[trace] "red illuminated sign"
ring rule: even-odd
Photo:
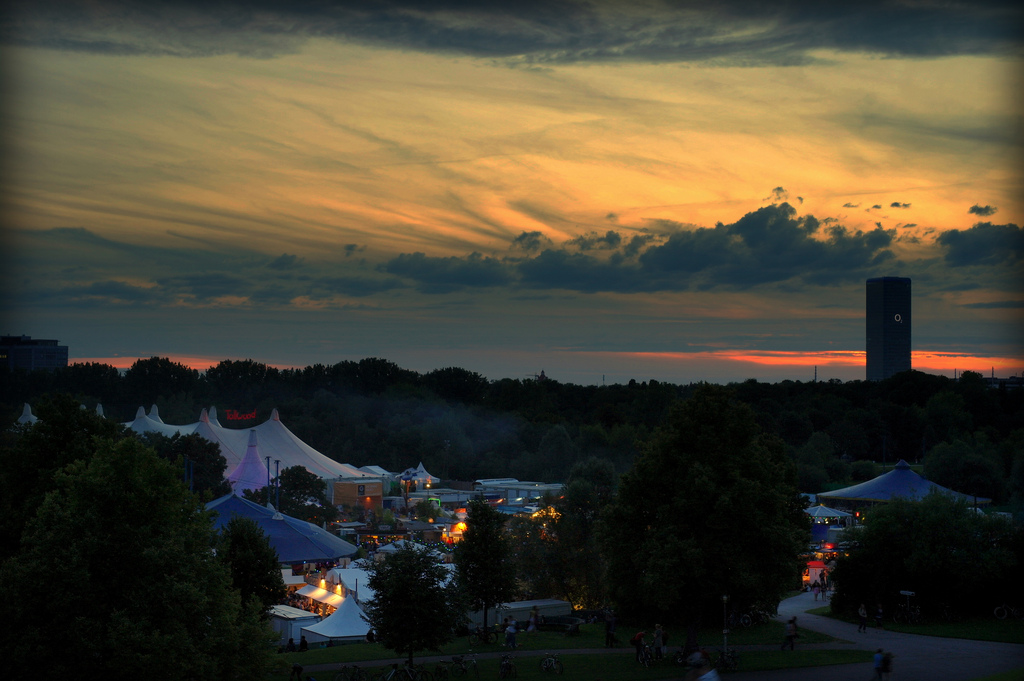
[[[240,413],[240,411],[228,409],[226,412],[226,420],[251,420],[256,418],[256,409],[249,413]]]

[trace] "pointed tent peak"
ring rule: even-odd
[[[211,422],[210,421],[207,409],[205,408],[201,410],[200,418],[200,422],[207,423]]]
[[[26,424],[27,423],[34,423],[38,420],[37,417],[32,414],[31,408],[28,403],[24,403],[22,415],[17,419],[18,423]]]
[[[277,408],[273,408],[271,416],[271,420],[280,422],[280,416]]]
[[[141,406],[137,410],[135,418],[138,419],[146,417],[145,408]]]
[[[911,467],[905,460],[901,459],[894,467],[894,469],[907,470],[911,469]]]
[[[248,447],[252,448],[258,446],[258,441],[257,432],[255,429],[251,429],[249,435],[248,443]]]
[[[209,422],[215,425],[220,426],[216,406],[211,406],[208,413],[209,415]]]
[[[97,404],[95,410],[96,414],[102,417],[104,414],[103,408],[102,404],[98,403]]]
[[[161,423],[163,422],[159,414],[158,407],[156,404],[152,404],[150,409],[149,416],[151,419]]]
[[[275,511],[273,518],[273,520],[283,520],[284,518],[283,514],[279,511]]]

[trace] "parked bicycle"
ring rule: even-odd
[[[653,661],[653,654],[650,645],[645,642],[642,647],[639,660],[640,664],[646,668],[649,668]]]
[[[443,658],[434,669],[434,677],[435,681],[443,681],[450,677],[460,677],[465,676],[471,668],[473,671],[473,676],[478,679],[480,678],[480,669],[476,664],[476,655],[455,655],[450,662]]]
[[[996,606],[993,611],[993,615],[1000,620],[1004,620],[1011,617],[1017,619],[1024,618],[1024,610],[1008,603],[1003,603],[1003,604]]]
[[[467,675],[471,669],[475,678],[479,679],[479,668],[477,662],[476,654],[453,656],[450,670],[452,677],[461,677]]]
[[[357,665],[342,665],[337,673],[334,677],[334,681],[368,681],[368,676],[365,670]]]
[[[517,672],[514,655],[510,653],[502,655],[499,665],[499,678],[504,679],[517,677]]]
[[[739,664],[739,657],[737,652],[731,648],[726,650],[721,650],[716,657],[714,663],[714,668],[725,670],[733,670],[737,668]]]
[[[912,624],[917,624],[921,622],[921,607],[915,604],[899,603],[896,608],[893,614],[893,621],[897,623]]]
[[[540,667],[543,672],[552,672],[559,675],[563,674],[563,664],[558,658],[558,654],[548,653],[540,660]]]
[[[482,645],[487,645],[496,643],[497,639],[497,634],[494,632],[478,626],[475,630],[470,633],[470,644],[476,643]]]
[[[405,664],[401,667],[396,663],[391,665],[390,669],[374,676],[372,681],[433,681],[433,675],[421,666]]]

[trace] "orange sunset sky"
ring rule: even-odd
[[[1024,372],[1022,125],[1021,10],[1004,3],[874,3],[847,10],[814,4],[553,2],[479,5],[460,3],[159,3],[148,9],[103,1],[11,5],[3,24],[3,333],[60,339],[73,359],[129,366],[138,357],[165,356],[201,369],[225,359],[252,359],[283,367],[381,356],[417,372],[457,365],[494,379],[545,374],[565,382],[797,380],[864,378],[864,282],[872,276],[912,278],[914,368],[947,375],[967,369],[1004,376]]]

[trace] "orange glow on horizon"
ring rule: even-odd
[[[584,352],[577,354],[586,355],[625,358],[671,363],[713,362],[781,368],[834,367],[864,367],[866,363],[865,351],[834,351],[812,352],[728,350],[717,350],[704,352]],[[1003,377],[1024,372],[1024,357],[1004,357],[933,351],[914,351],[912,355],[912,367],[919,371],[948,374],[972,371],[988,376],[992,373]],[[150,357],[97,357],[69,359],[69,364],[97,363],[109,365],[121,370],[129,369],[136,361]],[[171,361],[203,372],[225,360],[200,357],[171,355],[165,357]],[[269,366],[279,369],[304,368],[297,365],[265,363]]]
[[[190,356],[168,355],[154,355],[198,371],[203,372],[223,361],[243,361],[245,360],[222,358],[216,359]],[[137,361],[151,358],[151,356],[143,357],[130,357],[117,356],[111,357],[69,358],[69,364],[79,364],[96,363],[108,365],[118,369],[128,369]],[[275,368],[282,369],[302,368],[294,365],[259,362]]]
[[[866,366],[865,351],[830,351],[814,353],[779,351],[724,351],[690,353],[680,352],[654,353],[643,352],[619,354],[649,359],[662,359],[672,361],[713,360],[746,363],[759,365],[804,367],[815,366]],[[973,371],[987,375],[993,370],[1000,375],[1021,370],[1024,366],[1024,358],[985,356],[956,353],[925,351],[914,351],[911,358],[913,368],[922,371]]]

